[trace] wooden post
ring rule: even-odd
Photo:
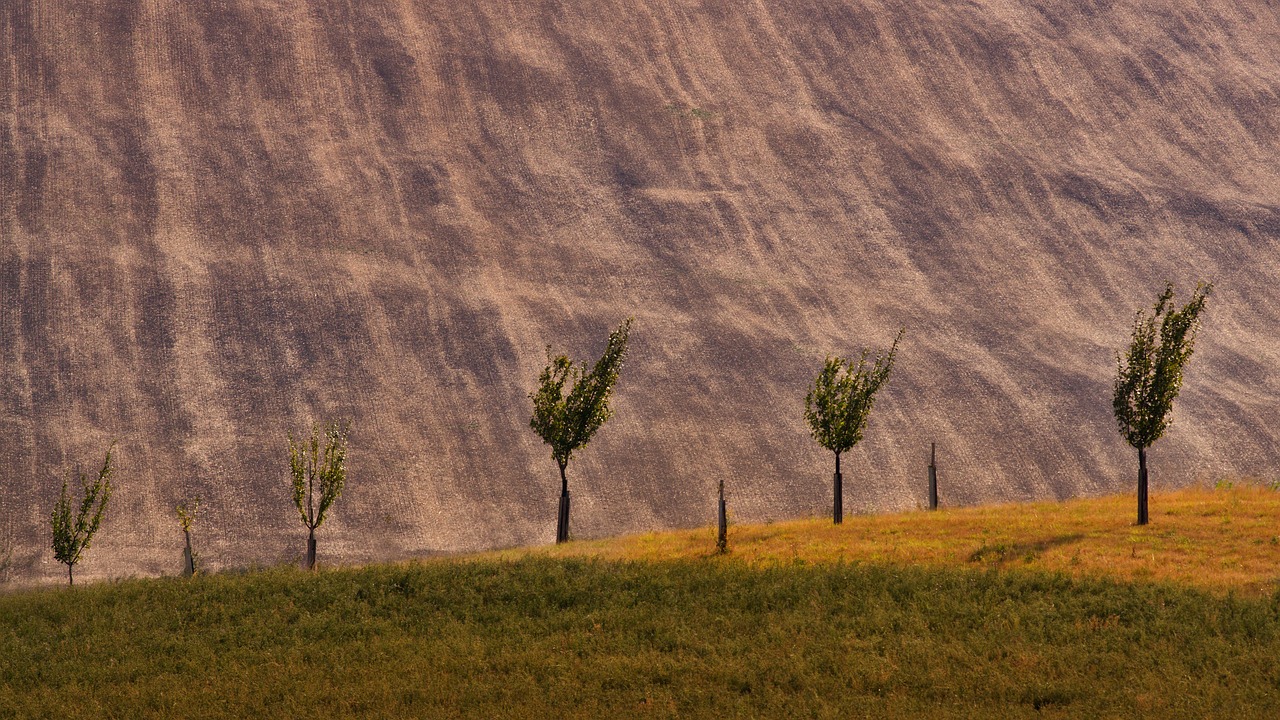
[[[833,520],[834,524],[842,524],[843,519],[842,496],[842,477],[840,473],[835,473],[833,478],[834,490],[833,515]]]
[[[833,479],[833,524],[842,524],[843,518],[843,501],[842,476],[840,470],[840,453],[835,453],[835,471]]]
[[[724,483],[722,478],[719,483],[718,520],[717,545],[718,552],[723,553],[727,551],[727,520],[726,503],[724,493]]]
[[[569,538],[569,526],[570,496],[568,490],[564,489],[560,498],[559,511],[557,527],[557,536],[556,540],[557,544],[567,542]]]
[[[1148,511],[1148,473],[1146,461],[1145,448],[1138,448],[1139,458],[1138,499],[1138,514],[1137,525],[1147,525],[1149,520]]]
[[[929,485],[928,490],[930,510],[937,510],[938,506],[937,474],[936,461],[936,443],[931,443],[931,459],[928,468],[928,479]]]
[[[183,575],[189,577],[195,575],[195,567],[194,556],[189,531],[184,531],[186,542],[184,552],[184,568]]]
[[[307,570],[314,570],[316,563],[316,541],[314,533],[314,528],[310,528],[307,546],[306,564]]]

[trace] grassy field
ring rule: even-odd
[[[1195,488],[1151,495],[1151,524],[1141,527],[1134,525],[1136,502],[1134,496],[1115,496],[1059,502],[1002,505],[845,518],[843,526],[834,526],[829,518],[730,527],[731,556],[754,565],[801,562],[863,562],[935,567],[994,567],[1046,571],[1080,577],[1109,577],[1122,580],[1167,581],[1202,588],[1219,595],[1229,592],[1256,597],[1280,591],[1280,492],[1254,484],[1234,484],[1213,489]],[[515,558],[531,552],[557,557],[582,556],[643,561],[706,557],[714,551],[714,529],[655,533],[500,553],[498,557]]]
[[[1275,717],[1280,711],[1280,599],[1261,560],[1277,556],[1264,520],[1277,512],[1272,490],[1235,489],[1153,496],[1153,526],[1138,530],[1112,499],[849,519],[837,530],[815,521],[735,528],[730,556],[710,556],[711,531],[635,537],[471,558],[305,573],[290,569],[19,592],[0,597],[0,717],[726,717]],[[1089,525],[1115,511],[1115,527]]]

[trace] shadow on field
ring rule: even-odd
[[[1055,536],[1032,542],[987,544],[984,540],[982,545],[969,556],[969,562],[997,565],[1017,559],[1029,562],[1039,558],[1042,553],[1051,548],[1062,546],[1076,542],[1084,538],[1084,534],[1077,533],[1065,535]]]

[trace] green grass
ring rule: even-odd
[[[75,588],[28,591],[0,597],[0,716],[28,718],[127,717],[761,717],[1275,717],[1280,710],[1280,596],[1240,597],[1170,584],[1130,583],[1000,567],[920,567],[867,563],[755,563],[717,558],[648,562],[583,558],[446,561],[308,573],[286,570],[181,579],[139,580]]]

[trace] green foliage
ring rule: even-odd
[[[73,568],[80,560],[84,552],[89,549],[93,537],[98,530],[109,499],[111,495],[112,454],[114,447],[113,443],[106,453],[104,462],[95,479],[91,481],[87,474],[79,472],[79,481],[82,491],[82,499],[73,517],[72,502],[68,489],[68,480],[64,478],[60,494],[50,517],[54,555],[57,561],[67,565],[69,584],[73,584]]]
[[[828,358],[805,399],[805,417],[810,427],[812,436],[825,448],[839,454],[850,449],[860,441],[877,392],[888,379],[896,353],[896,349],[904,331],[900,330],[889,352],[868,363],[869,349],[864,349],[856,362],[837,356]]]
[[[191,539],[191,532],[199,512],[201,503],[201,498],[197,496],[191,499],[184,500],[177,505],[175,509],[185,536],[185,542],[184,557],[186,565],[184,569],[184,574],[194,576],[199,570],[198,564],[199,554],[193,550]]]
[[[686,116],[702,120],[707,120],[717,116],[716,112],[693,106],[687,107],[673,103],[669,103],[666,107],[667,111],[672,114],[678,116]]]
[[[193,498],[184,500],[176,506],[176,513],[178,517],[182,528],[185,533],[190,533],[200,510],[201,498],[197,496]]]
[[[609,401],[624,361],[632,318],[627,318],[609,337],[605,351],[589,372],[585,361],[577,366],[564,354],[552,358],[550,346],[546,350],[549,364],[540,374],[537,391],[530,394],[534,408],[530,425],[551,448],[553,457],[563,471],[576,450],[586,446],[596,431],[612,416]],[[567,396],[563,393],[566,383],[572,386]]]
[[[718,558],[700,561],[641,563],[582,560],[450,561],[378,566],[307,575],[295,570],[100,584],[75,593],[28,591],[0,595],[0,715],[27,718],[297,718],[320,706],[325,717],[871,717],[886,718],[953,717],[1280,717],[1276,659],[1280,654],[1280,598],[1222,598],[1173,586],[1085,580],[1020,570],[947,569],[865,564],[780,564],[758,567]]]
[[[322,524],[329,509],[342,494],[346,481],[346,459],[348,423],[330,422],[322,429],[319,424],[313,424],[310,437],[297,441],[290,432],[288,439],[290,466],[294,502],[303,524],[313,531]],[[315,496],[318,489],[319,495],[318,506]]]
[[[1129,444],[1138,449],[1147,448],[1162,436],[1170,423],[1172,405],[1181,388],[1184,368],[1192,354],[1200,317],[1212,288],[1211,284],[1200,283],[1187,304],[1176,310],[1173,305],[1174,289],[1170,282],[1159,297],[1150,316],[1140,309],[1135,317],[1130,346],[1123,357],[1117,354],[1117,376],[1114,386],[1113,408],[1119,429]]]

